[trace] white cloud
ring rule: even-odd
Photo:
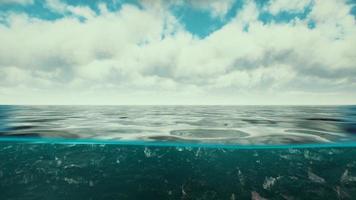
[[[0,5],[3,4],[19,4],[24,5],[33,4],[34,2],[34,0],[0,0]]]
[[[316,1],[310,15],[304,20],[295,20],[290,23],[276,23],[264,24],[258,20],[259,11],[253,2],[246,4],[236,17],[220,29],[201,39],[186,31],[176,18],[167,10],[159,6],[140,9],[132,5],[125,5],[118,12],[109,12],[103,3],[101,7],[101,15],[97,15],[87,7],[52,5],[59,12],[70,12],[88,18],[84,23],[71,16],[53,21],[32,18],[26,15],[12,14],[7,17],[9,26],[0,26],[0,94],[0,103],[39,103],[46,100],[50,103],[72,103],[125,104],[129,103],[150,104],[169,104],[196,103],[201,104],[238,103],[253,104],[270,103],[274,104],[307,103],[320,103],[320,97],[326,98],[323,103],[348,103],[356,101],[356,96],[349,93],[350,89],[355,89],[356,63],[356,37],[355,19],[347,12],[349,6],[338,1]],[[307,24],[310,19],[316,21],[316,27],[310,30]],[[340,9],[330,9],[330,2]],[[336,17],[325,17],[331,15]]]
[[[234,1],[232,0],[194,0],[196,1],[191,1],[191,4],[196,7],[210,11],[213,17],[216,17],[223,18],[231,8]]]
[[[224,18],[228,12],[232,7],[234,0],[189,0],[191,1],[183,0],[140,0],[140,2],[144,7],[148,8],[152,8],[158,10],[166,9],[171,7],[178,6],[190,6],[195,9],[201,9],[206,11],[210,13],[212,17]]]
[[[294,13],[299,12],[303,12],[305,8],[311,5],[312,5],[313,0],[287,0],[289,1],[281,0],[272,0],[267,4],[269,4],[267,9],[268,9],[269,12],[275,15],[281,12],[292,12]]]
[[[96,14],[95,12],[88,7],[84,6],[74,6],[68,5],[63,2],[60,0],[46,0],[45,2],[45,6],[51,10],[58,13],[65,14],[72,14],[73,16],[82,17],[86,18],[87,19],[94,17]]]
[[[45,2],[45,6],[46,6],[53,11],[60,12],[61,12],[61,13],[66,11],[68,6],[68,5],[64,4],[66,3],[61,2],[61,0],[46,0]]]

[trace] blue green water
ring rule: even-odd
[[[328,106],[324,107],[306,106],[302,107],[274,106],[245,107],[239,106],[100,106],[96,107],[78,106],[0,106],[0,199],[188,199],[284,199],[288,200],[301,199],[356,199],[356,108],[352,106]]]
[[[263,199],[353,199],[356,195],[356,148],[348,147],[253,149],[234,149],[172,146],[156,146],[111,144],[76,144],[26,143],[13,141],[0,143],[0,199]]]

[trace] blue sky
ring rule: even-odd
[[[0,103],[13,104],[352,104],[356,103],[355,88],[356,64],[356,29],[355,24],[356,0],[332,0],[328,1],[314,0],[271,0],[267,1],[257,0],[195,0],[191,1],[177,0],[160,1],[144,0],[131,1],[115,0],[86,1],[81,0],[2,0],[0,6]]]
[[[200,37],[205,37],[214,31],[220,28],[230,21],[243,7],[246,2],[243,0],[237,0],[229,2],[229,7],[221,17],[217,17],[212,14],[211,10],[207,9],[203,9],[187,3],[178,3],[167,6],[168,8],[190,32]],[[73,15],[69,12],[61,13],[49,8],[43,0],[33,0],[28,3],[19,3],[16,1],[4,3],[0,6],[0,11],[3,13],[9,13],[13,12],[18,13],[25,13],[30,16],[46,20],[57,20]],[[308,14],[311,10],[313,2],[306,4],[304,9],[290,12],[284,11],[277,13],[271,13],[263,9],[270,3],[274,1],[258,0],[254,1],[261,11],[259,14],[259,19],[265,23],[277,22],[278,23],[287,23],[297,18],[301,19],[305,19]],[[88,7],[93,10],[96,14],[100,15],[99,4],[105,4],[110,11],[115,12],[119,11],[123,5],[130,4],[139,7],[140,9],[144,9],[140,1],[133,1],[97,0],[93,1],[75,0],[62,0],[61,2],[71,6]],[[350,14],[356,15],[356,6],[351,6]],[[356,1],[353,0],[346,3],[353,5]],[[80,20],[86,19],[78,17]]]

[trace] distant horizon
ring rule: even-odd
[[[356,106],[356,104],[0,104],[0,106]]]

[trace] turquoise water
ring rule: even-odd
[[[161,146],[118,144],[71,144],[39,143],[8,141],[0,143],[0,199],[264,199],[353,199],[356,195],[356,148],[350,147],[279,148],[273,149],[241,149],[170,146]]]
[[[0,106],[0,199],[230,199],[353,199],[356,195],[356,119],[355,107],[351,106],[304,107],[268,106],[253,107],[225,106],[117,106],[113,107],[59,106]]]

